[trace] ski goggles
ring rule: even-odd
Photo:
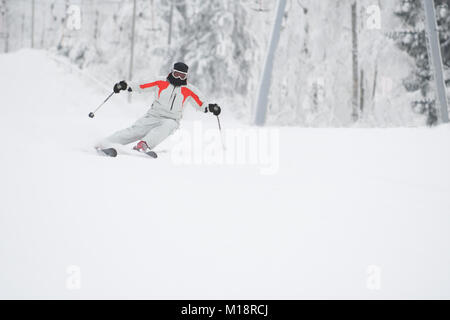
[[[187,79],[187,73],[176,70],[173,70],[172,73],[173,77],[178,79],[185,80]]]

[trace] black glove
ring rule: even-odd
[[[113,89],[115,93],[119,93],[122,90],[126,90],[128,88],[128,84],[124,81],[120,81],[120,82],[115,84]]]
[[[213,113],[216,116],[220,115],[221,111],[221,108],[216,104],[209,104],[208,108],[209,112]]]

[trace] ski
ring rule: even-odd
[[[156,154],[154,151],[148,151],[150,152],[145,152],[146,155],[149,156],[154,159],[158,158],[157,152]]]
[[[118,153],[116,149],[114,148],[109,148],[103,149],[97,148],[99,149],[96,149],[99,154],[105,156],[112,157],[114,158],[118,156]],[[152,151],[147,151],[149,152],[139,152],[154,159],[158,158],[158,156],[156,152]]]
[[[108,148],[106,149],[97,149],[98,152],[103,155],[110,157],[117,157],[118,154],[116,149],[112,148]]]

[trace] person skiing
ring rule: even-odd
[[[156,93],[156,97],[151,107],[144,116],[136,121],[132,126],[115,133],[103,140],[96,148],[98,150],[109,156],[116,156],[118,153],[107,145],[118,144],[125,145],[130,143],[140,141],[132,148],[135,150],[156,158],[157,156],[153,149],[178,129],[183,112],[186,103],[190,103],[197,111],[209,112],[216,116],[221,113],[221,109],[216,103],[207,103],[204,99],[203,95],[193,86],[187,83],[188,77],[188,66],[182,62],[176,62],[169,74],[165,79],[159,79],[152,81],[138,81],[130,82],[120,81],[114,85],[113,90],[117,94],[123,91],[142,93]]]

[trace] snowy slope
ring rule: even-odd
[[[113,159],[97,156],[91,149],[96,140],[130,123],[147,109],[142,98],[128,106],[124,97],[115,96],[94,120],[86,115],[108,95],[108,90],[67,65],[57,62],[46,52],[24,50],[16,53],[0,56],[0,134],[2,138],[0,157],[0,298],[450,298],[450,233],[450,175],[449,126],[430,129],[320,129],[270,128],[263,131],[281,139],[272,143],[271,152],[278,169],[270,175],[261,174],[261,166],[250,164],[235,165],[177,164],[170,152],[164,152],[157,161],[129,154]],[[184,132],[195,132],[201,119],[204,129],[216,130],[215,118],[189,111],[183,124]],[[81,269],[81,290],[66,289],[67,268],[74,265]],[[372,264],[381,268],[381,290],[368,290],[368,273]],[[223,122],[228,138],[238,127],[243,133],[251,129],[232,120],[225,110]],[[169,151],[172,145],[166,144],[158,149]]]

